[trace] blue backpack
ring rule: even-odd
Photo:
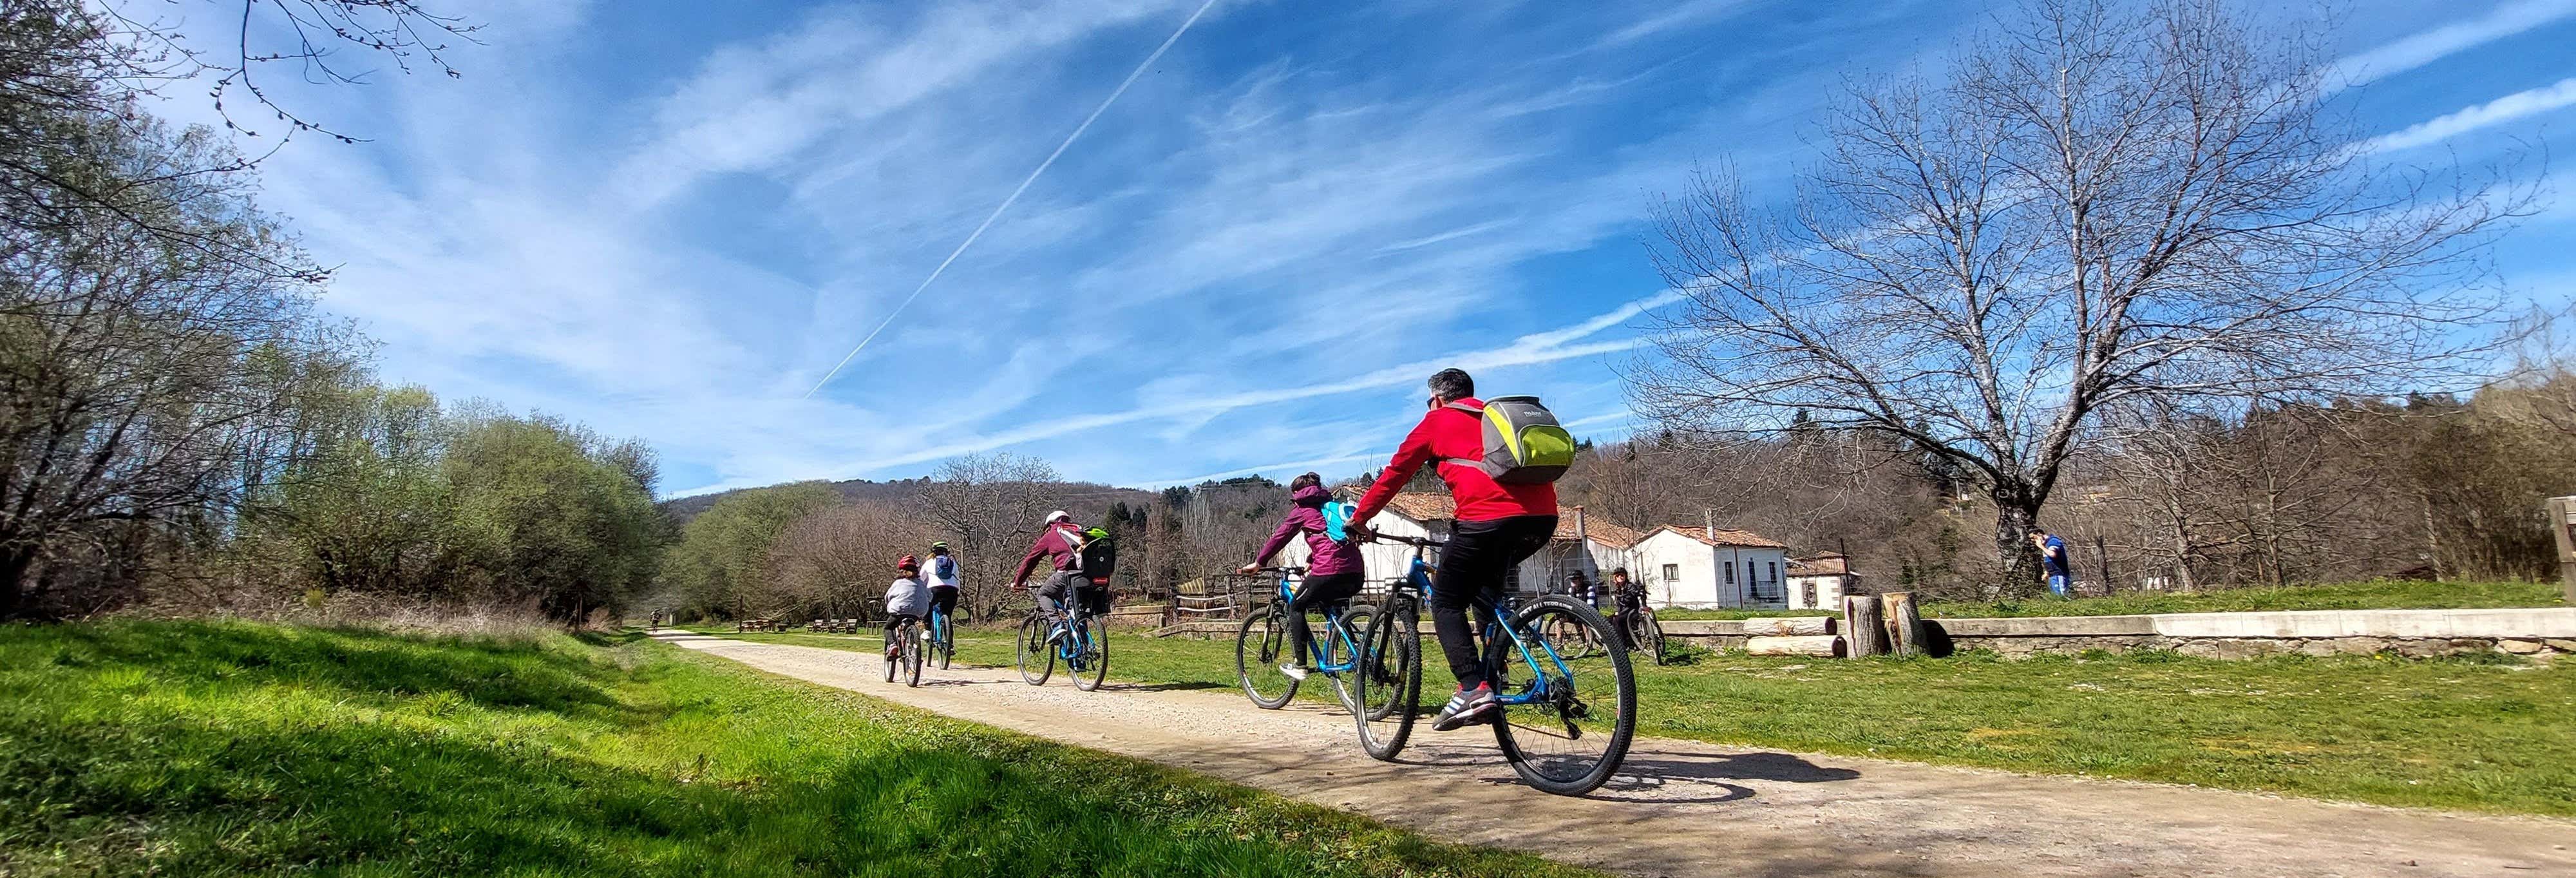
[[[1325,532],[1328,537],[1336,541],[1347,541],[1346,527],[1355,508],[1352,504],[1336,500],[1327,502],[1320,508],[1325,522]]]

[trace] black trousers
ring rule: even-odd
[[[1307,616],[1309,612],[1328,607],[1343,608],[1362,588],[1363,578],[1358,571],[1320,576],[1311,576],[1302,581],[1286,608],[1285,628],[1293,648],[1295,661],[1302,667],[1308,663],[1313,635]]]
[[[1468,610],[1475,607],[1481,620],[1502,595],[1510,569],[1546,546],[1556,530],[1557,515],[1515,517],[1488,521],[1463,521],[1454,523],[1433,577],[1434,594],[1431,606],[1436,635],[1454,676],[1464,690],[1486,684],[1486,674],[1468,623]]]
[[[956,624],[955,611],[961,589],[954,586],[933,586],[930,590],[930,601],[935,611],[948,617],[950,625]]]

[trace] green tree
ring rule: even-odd
[[[667,560],[663,574],[664,585],[684,602],[684,611],[737,619],[748,612],[747,601],[771,572],[771,557],[782,533],[808,514],[841,501],[841,493],[827,482],[808,481],[740,492],[724,498],[689,522]]]

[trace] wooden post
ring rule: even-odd
[[[1844,600],[1845,622],[1843,629],[1848,644],[1847,655],[1856,658],[1884,654],[1882,639],[1885,633],[1882,628],[1879,597],[1872,595],[1847,595]]]
[[[2576,605],[2576,497],[2559,497],[2548,500],[2549,523],[2556,540],[2562,572],[2562,585],[2566,601],[2571,605]]]
[[[1923,636],[1924,631],[1915,599],[1911,592],[1892,592],[1881,595],[1883,618],[1888,631],[1891,654],[1899,656],[1919,656],[1924,653]]]

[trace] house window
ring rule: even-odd
[[[1818,597],[1816,583],[1811,580],[1803,584],[1803,607],[1814,608],[1818,607]]]
[[[1769,580],[1776,584],[1780,579],[1778,561],[1772,561],[1768,563]]]
[[[1724,582],[1729,585],[1735,584],[1735,570],[1733,564],[1729,563],[1723,565],[1724,575]]]
[[[1677,582],[1680,578],[1678,564],[1668,564],[1662,565],[1663,575],[1663,579],[1667,582]]]

